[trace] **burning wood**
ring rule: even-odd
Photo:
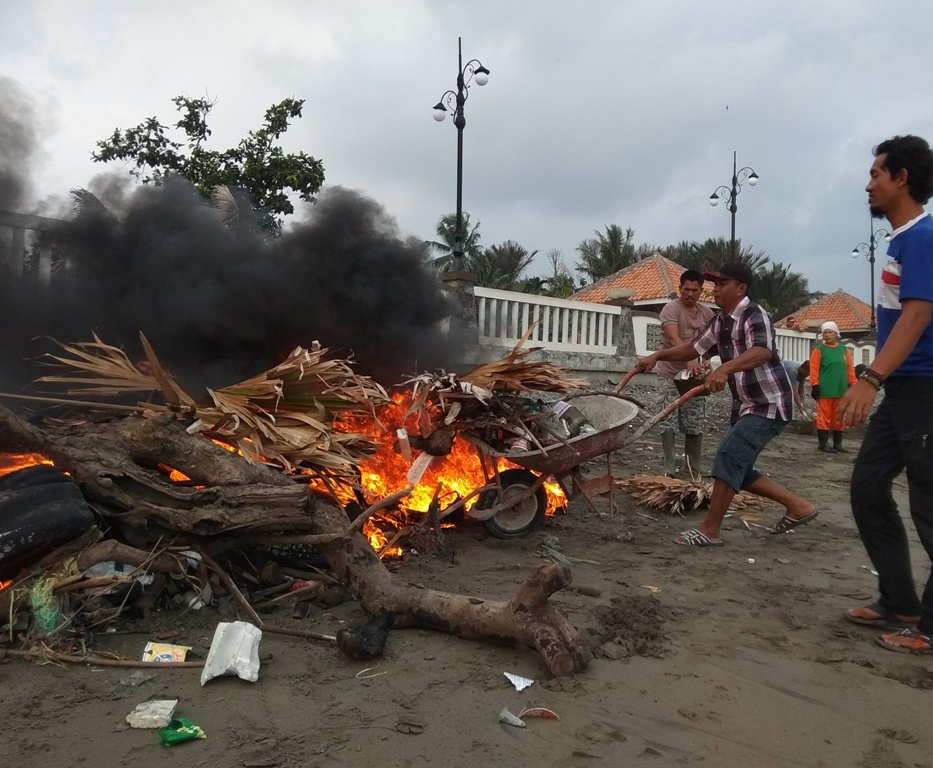
[[[166,404],[141,403],[125,418],[102,422],[29,424],[0,407],[0,450],[37,453],[70,474],[107,525],[113,540],[85,543],[81,548],[81,565],[115,558],[159,573],[178,568],[181,548],[197,552],[219,578],[212,582],[215,593],[233,596],[254,622],[263,623],[250,604],[248,588],[234,582],[219,558],[256,541],[313,543],[370,615],[394,614],[394,626],[428,626],[471,638],[524,644],[539,651],[553,674],[580,672],[591,658],[583,638],[548,603],[548,596],[571,581],[567,570],[548,565],[532,574],[509,603],[495,603],[402,586],[387,572],[358,526],[380,509],[379,500],[352,522],[347,519],[345,472],[357,471],[361,490],[366,473],[381,470],[370,460],[380,445],[391,445],[399,428],[382,418],[391,410],[413,420],[414,433],[426,426],[425,440],[439,428],[522,421],[511,393],[531,387],[550,388],[576,383],[547,366],[522,360],[523,354],[514,352],[503,366],[487,366],[474,391],[443,392],[444,387],[427,387],[435,394],[407,407],[391,404],[384,390],[364,377],[354,377],[347,364],[324,361],[322,348],[298,349],[281,365],[238,385],[210,392],[211,404],[199,404],[173,381],[144,340],[148,370],[132,364],[121,351],[98,340],[88,344],[65,346],[55,361],[72,369],[69,374],[44,377],[43,381],[67,384],[81,395],[157,391],[165,396]],[[460,504],[490,483],[454,490],[453,480],[431,479],[427,505],[436,529],[441,499],[448,497]],[[44,566],[56,583],[75,574],[58,570],[71,556],[59,551]],[[0,593],[0,608],[11,610],[29,575],[21,574],[14,589]],[[327,489],[331,505],[309,491],[310,482]],[[171,482],[167,469],[181,473],[188,481]],[[388,501],[391,492],[384,488],[371,497]],[[400,497],[413,492],[410,484],[395,492]],[[235,454],[204,437],[241,450]],[[388,441],[376,440],[377,423]],[[404,466],[408,464],[401,452],[393,454]],[[490,392],[485,402],[475,394]],[[473,460],[483,463],[467,445]]]

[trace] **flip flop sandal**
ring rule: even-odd
[[[862,610],[867,610],[879,615],[872,618],[851,615],[851,609],[843,612],[844,619],[851,623],[859,625],[892,629],[892,630],[913,629],[916,624],[899,618],[894,614],[886,610],[877,602],[865,606],[861,606]]]
[[[933,638],[920,632],[916,629],[908,628],[894,634],[882,635],[876,638],[876,643],[885,649],[901,653],[916,654],[933,654]],[[900,643],[890,642],[896,638],[901,638],[906,642]]]
[[[819,511],[815,509],[812,513],[802,518],[792,518],[785,514],[779,522],[771,532],[774,534],[785,533],[799,526],[808,524],[818,517]]]
[[[684,546],[690,546],[702,548],[719,547],[723,546],[723,541],[714,541],[697,529],[691,529],[682,532],[674,539],[674,543]],[[683,542],[678,540],[683,538]]]

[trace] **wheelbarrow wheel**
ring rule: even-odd
[[[547,496],[544,488],[540,486],[535,493],[523,499],[513,506],[503,510],[484,522],[485,527],[494,537],[506,539],[523,537],[540,523],[545,515],[547,504]],[[518,469],[509,469],[499,473],[502,490],[502,500],[505,504],[512,498],[517,498],[526,492],[538,480],[537,476],[528,470]],[[478,509],[486,509],[500,502],[498,489],[493,489],[480,494],[477,504]]]

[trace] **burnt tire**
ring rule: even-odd
[[[487,520],[482,522],[491,535],[504,539],[519,538],[526,535],[539,524],[544,517],[547,507],[547,495],[543,486],[537,489],[534,494],[522,500],[512,507],[503,510]],[[524,493],[537,482],[538,476],[528,470],[520,469],[509,469],[498,474],[502,487],[503,501],[508,502],[511,497],[516,497]],[[498,489],[491,489],[480,494],[477,504],[477,509],[487,509],[500,502]]]
[[[48,464],[38,464],[13,471],[0,477],[0,494],[9,491],[13,491],[29,487],[52,483],[72,483],[72,479],[58,468]]]
[[[0,492],[0,578],[11,578],[22,568],[37,560],[51,547],[76,538],[94,525],[95,519],[77,485],[71,481],[62,482],[58,480]]]

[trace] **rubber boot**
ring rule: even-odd
[[[818,450],[825,452],[832,452],[828,444],[830,432],[829,430],[817,430],[818,440]]]
[[[661,433],[661,440],[664,453],[664,465],[663,474],[668,477],[674,477],[676,471],[675,452],[675,431],[672,429],[664,429]]]
[[[703,435],[685,435],[685,452],[687,468],[692,476],[701,476],[704,472],[702,465],[702,451]]]
[[[833,437],[833,451],[840,453],[847,453],[848,451],[844,448],[842,444],[843,438],[843,431],[834,430],[832,433]]]

